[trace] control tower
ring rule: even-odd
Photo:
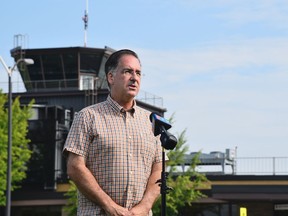
[[[104,65],[107,59],[115,50],[106,47],[103,49],[98,48],[76,47],[61,48],[29,49],[22,50],[21,47],[17,47],[11,50],[11,55],[16,61],[25,55],[25,58],[30,58],[34,60],[34,64],[27,67],[18,67],[27,92],[35,91],[34,92],[51,90],[61,91],[70,90],[80,90],[102,89],[107,88],[107,84],[105,81]]]

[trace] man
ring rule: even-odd
[[[78,215],[84,215],[135,216],[145,216],[152,215],[151,207],[160,194],[160,188],[156,181],[161,178],[161,159],[161,145],[159,139],[154,137],[149,119],[150,112],[141,108],[136,105],[135,97],[139,91],[141,82],[141,66],[140,61],[136,53],[130,50],[125,49],[115,52],[110,56],[105,65],[105,71],[108,84],[110,88],[110,94],[106,101],[85,108],[78,113],[72,125],[63,150],[68,157],[67,162],[67,171],[68,175],[74,182],[78,189]]]

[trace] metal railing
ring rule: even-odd
[[[141,90],[138,94],[136,98],[138,100],[144,102],[148,104],[150,104],[155,105],[153,106],[163,107],[163,98],[155,95],[151,93],[144,91]]]
[[[288,157],[240,157],[235,159],[235,174],[238,175],[288,175]]]
[[[234,159],[229,164],[225,162],[220,164],[221,163],[217,163],[201,164],[197,165],[196,170],[199,172],[212,175],[288,175],[288,157],[239,157]]]
[[[50,91],[55,91],[76,90],[81,90],[79,85],[78,87],[78,84],[79,80],[77,79],[69,79],[65,80],[57,80],[33,81],[25,82],[25,85],[23,81],[13,81],[12,84],[12,88],[14,93],[26,92],[27,91],[25,87],[29,88],[28,91],[31,92],[41,92],[49,90]],[[137,100],[159,107],[163,108],[163,98],[161,97],[145,91],[141,90],[138,94],[136,98]],[[3,89],[3,92],[6,92],[8,88],[7,82],[2,82],[2,79],[0,82],[0,89]],[[101,88],[102,84],[104,81],[102,79],[98,79],[96,84],[95,85],[96,89],[97,89]],[[84,90],[86,89],[81,89]]]

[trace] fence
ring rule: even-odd
[[[63,80],[53,80],[37,81],[33,81],[25,82],[25,84],[21,81],[13,81],[12,84],[12,91],[15,93],[25,92],[27,91],[25,87],[25,86],[29,88],[28,91],[31,92],[37,92],[54,91],[85,90],[85,86],[78,86],[79,82],[78,79],[66,79],[65,81]],[[138,100],[154,106],[161,107],[162,109],[163,105],[163,98],[142,90],[141,89],[136,98]],[[7,92],[8,90],[8,82],[3,82],[1,79],[0,84],[0,91],[2,88],[2,92]],[[96,83],[95,81],[95,89],[98,89],[103,87],[103,83],[104,81],[102,79],[98,78]],[[91,86],[94,87],[94,85]]]
[[[242,157],[240,158],[236,158],[235,161],[235,174],[238,175],[288,175],[288,157]]]
[[[209,163],[205,157],[203,162],[200,156],[200,161],[196,168],[197,172],[204,173],[210,175],[288,175],[288,157],[241,157],[233,158],[232,160],[228,160],[224,157],[220,158],[210,158]],[[178,172],[185,171],[185,167],[180,165]],[[189,166],[191,164],[186,162],[185,166]]]

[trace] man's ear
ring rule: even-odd
[[[108,72],[107,77],[108,82],[111,86],[113,84],[114,80],[114,74],[112,72]]]

